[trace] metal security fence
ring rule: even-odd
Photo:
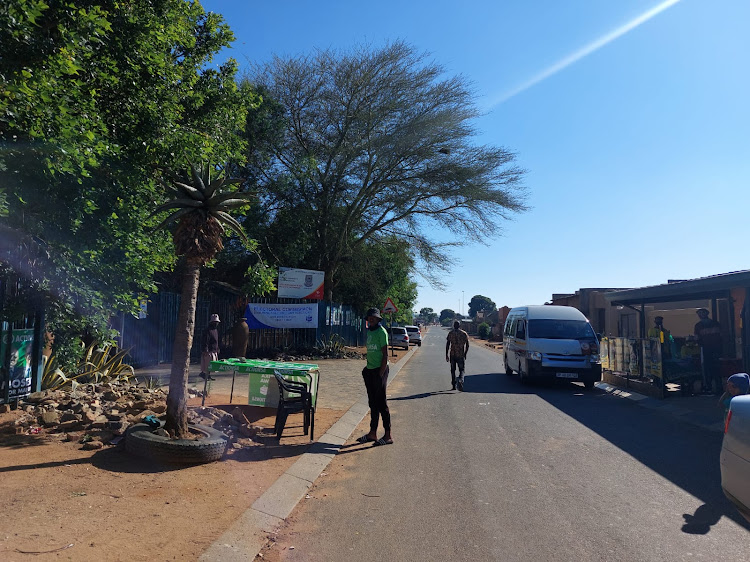
[[[250,331],[247,356],[258,356],[274,351],[296,351],[308,349],[335,341],[347,346],[365,345],[364,318],[356,314],[351,306],[318,300],[318,329],[262,329]],[[162,292],[149,298],[144,313],[140,317],[121,315],[115,324],[120,333],[119,342],[121,347],[129,350],[129,361],[135,367],[171,362],[173,346],[181,296],[171,292]],[[200,361],[200,342],[203,330],[207,325],[211,314],[218,313],[222,321],[219,329],[221,354],[224,358],[231,354],[232,341],[232,328],[236,319],[243,314],[247,303],[275,304],[316,302],[297,299],[268,297],[246,300],[228,292],[217,292],[197,297],[195,330],[191,352],[191,361]]]

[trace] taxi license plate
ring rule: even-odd
[[[574,379],[579,377],[576,373],[558,372],[556,374],[557,379],[558,378],[570,378]]]

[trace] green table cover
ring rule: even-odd
[[[258,406],[277,407],[279,398],[278,386],[273,373],[278,372],[290,381],[305,382],[311,387],[313,406],[316,406],[319,371],[317,364],[305,364],[263,360],[237,359],[227,359],[210,362],[210,371],[234,371],[235,373],[248,374],[249,383],[248,404]]]

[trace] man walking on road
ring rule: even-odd
[[[378,309],[372,308],[367,311],[368,330],[366,343],[367,353],[367,363],[362,372],[368,396],[368,401],[371,411],[370,432],[356,440],[361,443],[373,442],[373,446],[392,444],[391,421],[389,409],[386,398],[387,379],[389,374],[388,357],[388,335],[384,327],[379,324],[382,318]],[[377,429],[381,416],[385,432],[383,438],[377,439]]]
[[[460,323],[457,319],[453,324],[453,329],[448,333],[446,345],[446,362],[450,362],[452,386],[454,391],[457,387],[459,391],[463,391],[465,365],[465,361],[469,347],[468,333],[460,329]],[[456,377],[456,367],[458,367],[459,373],[458,380]]]

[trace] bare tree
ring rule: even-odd
[[[438,272],[451,264],[448,247],[486,239],[500,232],[500,221],[524,209],[521,181],[524,171],[514,165],[514,153],[502,148],[474,144],[477,132],[473,123],[479,115],[469,83],[463,76],[445,77],[444,68],[402,41],[375,50],[363,47],[344,53],[326,50],[295,58],[276,58],[247,77],[281,107],[284,127],[270,150],[271,160],[264,160],[255,172],[267,189],[260,189],[271,221],[294,210],[299,222],[288,227],[305,228],[311,240],[307,265],[325,270],[327,298],[331,298],[339,267],[363,242],[393,235],[405,237],[426,268],[428,280],[439,286]],[[437,243],[433,234],[436,227],[449,229],[454,235],[453,242]]]

